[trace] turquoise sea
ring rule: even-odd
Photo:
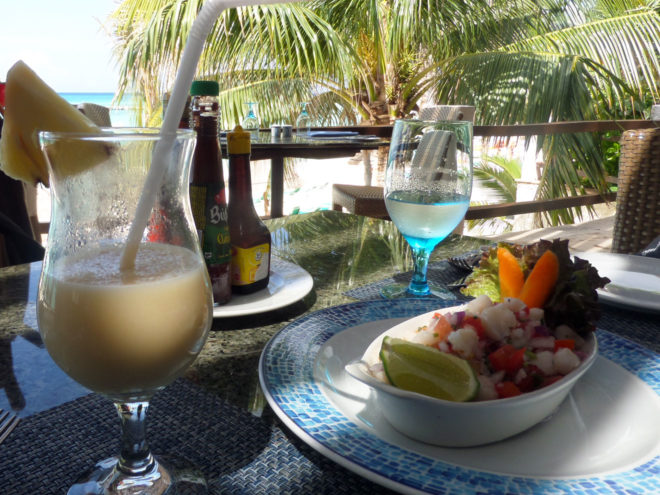
[[[105,106],[110,108],[110,116],[113,127],[123,127],[136,125],[135,117],[136,112],[132,96],[130,95],[125,96],[119,103],[113,102],[115,94],[111,93],[73,93],[63,92],[58,94],[70,103],[74,104],[87,103],[92,103]]]

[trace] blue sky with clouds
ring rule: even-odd
[[[22,59],[48,84],[58,92],[114,92],[117,86],[117,67],[112,55],[112,40],[103,27],[109,14],[118,6],[119,0],[0,0],[0,81],[5,79],[7,71],[17,60]]]

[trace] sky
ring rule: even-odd
[[[29,66],[49,85],[58,92],[115,92],[118,78],[118,68],[112,56],[112,39],[103,28],[109,14],[115,10],[120,0],[0,0],[0,81],[5,81],[8,69],[18,60],[22,60]]]

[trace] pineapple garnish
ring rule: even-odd
[[[23,61],[19,61],[8,71],[6,80],[4,121],[0,143],[0,168],[9,176],[31,184],[40,182],[49,186],[49,176],[46,161],[39,144],[38,131],[47,131],[91,133],[99,133],[100,129],[69,103],[61,97],[41,79]],[[74,175],[108,158],[112,152],[99,143],[89,142],[83,145],[63,142],[48,152],[59,154],[56,174],[64,176]]]

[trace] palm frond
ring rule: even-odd
[[[491,163],[502,169],[514,180],[520,179],[522,172],[522,164],[519,159],[511,158],[507,158],[502,156],[494,155],[484,155],[480,158],[482,162]]]
[[[446,61],[443,67],[443,77],[438,82],[436,89],[439,101],[462,104],[471,103],[479,108],[480,121],[484,124],[494,125],[556,121],[575,121],[597,119],[610,95],[597,82],[609,75],[610,85],[617,94],[631,94],[628,86],[601,67],[588,59],[579,56],[539,52],[489,52],[462,55]]]
[[[520,178],[521,170],[521,163],[517,160],[508,160],[502,157],[492,156],[482,156],[480,162],[474,169],[474,178],[478,180],[481,186],[488,190],[495,195],[500,202],[515,202],[517,186],[516,179]],[[500,163],[504,165],[500,167]]]
[[[245,7],[226,10],[215,23],[198,65],[196,76],[220,81],[224,127],[232,125],[245,113],[244,101],[257,101],[263,125],[279,121],[294,122],[301,101],[309,101],[319,123],[353,123],[361,117],[372,122],[388,122],[390,118],[409,114],[423,97],[440,103],[475,104],[480,125],[592,120],[638,116],[653,101],[660,101],[660,0],[326,0],[310,0],[303,3]],[[122,91],[136,91],[148,116],[160,111],[160,95],[171,88],[189,32],[204,0],[123,0],[112,19]],[[577,171],[585,174],[590,187],[604,191],[604,167],[598,135],[541,136],[537,141],[546,162],[538,194],[541,199],[582,193],[584,187]],[[579,211],[551,215],[546,221],[571,221]]]
[[[607,192],[608,188],[605,178],[604,166],[600,149],[600,137],[591,133],[573,133],[548,136],[539,140],[539,146],[543,151],[545,159],[545,165],[537,194],[537,199],[547,199],[583,195],[586,191],[580,176],[582,171],[587,179],[588,185],[601,193]],[[574,223],[576,218],[581,219],[585,208],[578,208],[559,210],[544,213],[539,220],[549,222],[552,226],[561,223]],[[593,211],[592,207],[587,207],[585,211]]]
[[[612,74],[616,74],[630,86],[635,87],[642,91],[650,91],[655,100],[660,98],[660,24],[660,14],[652,9],[646,9],[625,13],[612,18],[602,19],[578,26],[571,27],[541,36],[532,37],[506,47],[505,50],[542,51],[579,55],[598,63]],[[605,85],[610,81],[606,72],[599,84]]]

